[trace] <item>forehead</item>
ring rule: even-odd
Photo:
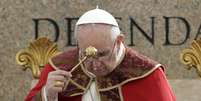
[[[98,35],[100,33],[102,35],[107,35],[111,36],[111,32],[112,26],[111,25],[103,24],[85,24],[77,26],[76,32],[80,35],[86,34],[84,35],[88,34],[92,36],[93,35]],[[91,34],[94,33],[96,34]]]
[[[111,30],[112,26],[111,25],[103,24],[87,24],[85,25],[79,25],[76,30],[77,36],[78,44],[81,48],[85,48],[89,46],[93,46],[100,49],[106,48],[111,46],[113,42],[112,41],[112,37],[111,37],[112,35]]]

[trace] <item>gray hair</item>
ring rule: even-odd
[[[118,36],[120,35],[120,31],[119,27],[115,26],[112,26],[111,31],[112,34],[111,35],[113,41],[115,41]]]

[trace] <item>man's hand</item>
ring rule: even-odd
[[[47,95],[46,94],[48,100],[52,99],[52,100],[56,98],[57,98],[58,93],[62,91],[63,88],[66,81],[71,77],[72,77],[71,73],[66,71],[60,70],[55,70],[57,71],[50,72],[48,75],[47,81],[45,86],[45,90]]]

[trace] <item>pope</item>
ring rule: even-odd
[[[50,60],[43,70],[41,74],[39,82],[36,85],[29,93],[24,101],[93,101],[176,101],[175,96],[168,82],[164,72],[164,66],[157,62],[143,55],[131,48],[127,47],[124,43],[124,35],[120,31],[118,24],[114,17],[111,14],[104,10],[96,8],[92,10],[88,11],[81,16],[76,24],[75,29],[75,38],[79,47],[71,49],[53,57]],[[94,53],[90,57],[89,54],[92,48],[92,54],[94,50]]]

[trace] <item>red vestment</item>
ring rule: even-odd
[[[126,47],[126,53],[124,58],[120,65],[116,67],[116,69],[109,74],[103,77],[95,78],[98,86],[98,90],[100,95],[101,101],[177,101],[171,89],[169,84],[163,71],[163,67],[156,62],[138,53],[132,49]],[[42,88],[45,84],[47,79],[48,73],[55,70],[55,68],[64,70],[68,71],[72,69],[73,66],[78,63],[78,50],[74,49],[52,58],[49,64],[47,64],[41,74],[40,79],[38,83],[29,93],[25,100],[28,101],[34,101],[40,93]],[[82,69],[82,65],[81,67],[76,69],[72,73],[73,77],[71,79],[72,82],[70,82],[63,92],[59,93],[58,97],[59,101],[81,101],[82,96],[89,86],[91,82],[91,77]]]

